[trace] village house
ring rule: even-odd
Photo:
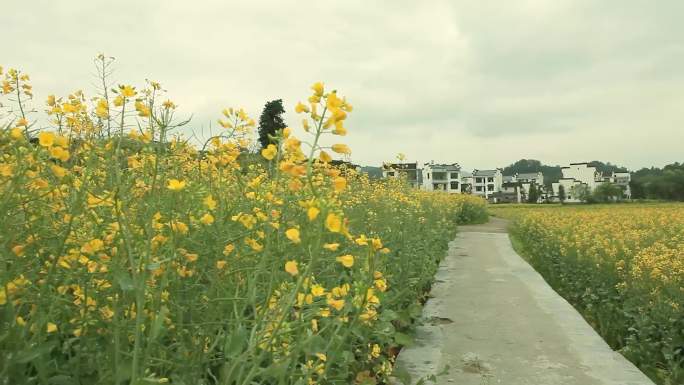
[[[502,169],[486,170],[479,170],[475,169],[472,174],[469,181],[471,184],[471,193],[474,195],[478,195],[488,199],[492,196],[492,201],[496,203],[496,197],[493,195],[501,191],[503,180]]]
[[[420,171],[417,167],[419,162],[414,163],[399,163],[383,164],[383,178],[398,178],[402,177],[406,178],[406,180],[412,187],[416,188],[420,188],[420,183],[419,179]]]
[[[580,163],[570,163],[569,166],[561,168],[562,176],[558,182],[552,184],[552,195],[549,200],[556,201],[560,201],[560,191],[563,189],[564,201],[570,203],[577,203],[582,202],[583,194],[590,194],[600,185],[604,183],[610,183],[622,187],[624,198],[631,199],[631,190],[629,185],[631,180],[631,174],[628,172],[614,172],[610,175],[605,176],[593,166],[586,162]]]
[[[436,164],[433,162],[425,163],[422,169],[422,188],[427,191],[445,191],[451,193],[461,193],[461,167],[458,163],[448,164]]]
[[[631,179],[631,173],[627,172],[613,172],[607,176],[603,175],[603,183],[610,183],[614,184],[618,186],[622,189],[623,193],[623,197],[626,199],[631,199],[631,189],[630,185]]]
[[[513,175],[507,175],[502,177],[501,191],[493,195],[495,196],[497,203],[520,203],[528,201],[529,193],[532,186],[535,188],[538,193],[537,203],[544,201],[545,197],[544,178],[541,172],[535,173],[517,173]]]

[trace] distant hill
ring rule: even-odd
[[[554,166],[542,164],[540,160],[526,159],[522,159],[510,165],[503,168],[503,175],[512,175],[516,173],[523,173],[542,172],[544,176],[544,183],[547,185],[558,181],[562,177],[561,166],[557,165]],[[588,165],[596,167],[598,171],[605,173],[620,172],[624,172],[629,171],[624,167],[615,165],[610,162],[592,161]]]
[[[367,166],[363,166],[360,171],[368,174],[370,179],[379,179],[383,176],[381,167]]]

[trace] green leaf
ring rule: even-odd
[[[234,357],[242,353],[246,344],[247,340],[247,333],[244,326],[240,325],[234,332],[227,336],[226,342],[224,346],[224,354],[228,357]]]
[[[116,280],[122,290],[122,291],[126,292],[129,291],[133,291],[135,287],[134,283],[130,275],[124,272],[119,272],[116,276]]]
[[[57,376],[50,377],[47,382],[51,385],[71,385],[75,383],[74,379],[70,376],[64,375],[55,375]]]
[[[412,346],[414,343],[414,339],[410,336],[404,333],[398,332],[397,331],[394,335],[394,340],[398,345],[407,346]]]
[[[35,347],[18,353],[14,359],[15,363],[25,364],[39,359],[41,356],[49,354],[55,346],[57,344],[54,342],[50,342],[38,347]]]

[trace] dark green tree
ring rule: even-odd
[[[675,163],[667,165],[662,168],[653,167],[649,168],[643,168],[633,173],[630,185],[632,189],[632,198],[639,199],[654,199],[675,200],[684,201],[684,163],[675,162]]]
[[[597,202],[609,202],[621,200],[623,195],[623,191],[621,187],[617,185],[610,183],[605,183],[596,187],[592,193],[593,200]]]
[[[572,186],[571,192],[573,197],[578,200],[582,202],[592,203],[593,200],[592,197],[590,190],[586,184],[580,184],[582,185],[577,185],[573,187]]]
[[[260,117],[258,130],[259,136],[259,142],[263,148],[274,142],[271,138],[276,136],[278,132],[287,127],[282,118],[282,115],[285,111],[282,103],[282,99],[276,99],[278,100],[273,100],[266,103]]]
[[[532,183],[529,188],[528,195],[528,203],[537,203],[539,196],[539,192],[537,188],[536,184]]]
[[[563,204],[566,198],[565,189],[563,185],[559,185],[558,190],[558,197],[561,203],[562,204]]]

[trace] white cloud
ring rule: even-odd
[[[192,128],[205,130],[224,106],[243,106],[257,118],[265,101],[281,97],[290,111],[298,100],[306,99],[310,83],[321,80],[345,94],[356,108],[349,118],[347,141],[353,149],[353,161],[376,165],[402,151],[412,160],[458,162],[470,168],[501,167],[520,158],[537,158],[548,163],[601,159],[633,168],[682,160],[684,84],[684,60],[683,27],[678,19],[684,9],[681,1],[555,1],[487,2],[470,0],[410,2],[333,1],[305,2],[283,1],[236,2],[232,1],[181,1],[147,2],[124,0],[118,2],[84,1],[61,2],[38,0],[6,4],[0,17],[5,39],[2,65],[19,67],[32,75],[38,102],[49,93],[64,94],[80,87],[93,93],[92,58],[101,51],[117,57],[115,80],[141,85],[146,77],[160,81],[187,116],[194,114]],[[299,120],[290,112],[287,119],[294,126]]]

